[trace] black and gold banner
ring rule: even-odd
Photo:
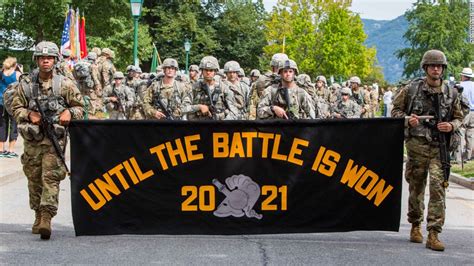
[[[400,222],[403,148],[403,119],[355,119],[351,120],[292,121],[226,121],[222,122],[150,121],[74,121],[71,126],[72,208],[76,235],[133,234],[252,234],[326,232],[361,230],[377,230],[398,231]]]

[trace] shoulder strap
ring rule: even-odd
[[[408,104],[406,107],[407,112],[405,113],[408,115],[410,115],[412,111],[414,99],[420,88],[423,83],[423,79],[419,78],[421,79],[418,79],[414,80],[407,85],[407,94]]]
[[[53,91],[53,95],[58,96],[60,95],[61,84],[64,77],[62,75],[58,74],[54,75],[53,76],[52,87]]]

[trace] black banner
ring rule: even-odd
[[[131,234],[251,234],[325,232],[360,230],[376,230],[399,231],[403,149],[403,119],[352,119],[346,120],[285,121],[206,121],[200,122],[178,121],[74,121],[71,126],[72,206],[76,235]]]

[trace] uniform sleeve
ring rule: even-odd
[[[133,105],[135,101],[135,93],[132,87],[125,86],[125,90],[126,98],[127,99],[126,104],[125,102],[127,108],[131,108]]]
[[[194,104],[193,93],[193,91],[197,89],[198,86],[200,86],[200,82],[196,82],[187,94],[186,92],[182,100],[182,102],[183,107],[181,109],[182,114],[195,113],[199,111],[200,109],[198,104]]]
[[[302,89],[301,90],[301,96],[302,94],[301,101],[301,106],[303,109],[306,115],[306,118],[309,119],[316,119],[315,104],[313,101],[311,96],[307,92]]]
[[[155,83],[152,83],[146,90],[144,94],[143,103],[143,109],[146,117],[149,118],[155,118],[155,115],[157,111],[152,105],[153,100],[153,96],[155,89],[156,86]]]
[[[361,114],[361,106],[354,102],[353,103],[353,111],[354,115],[351,117],[349,118],[360,118]]]
[[[229,109],[229,113],[227,115],[225,119],[228,120],[233,120],[237,119],[239,115],[239,111],[236,106],[234,95],[234,94],[230,88],[228,86],[226,89],[226,92],[224,96],[225,98],[225,100]]]
[[[19,83],[19,84],[16,90],[13,95],[12,104],[12,109],[13,115],[15,119],[18,123],[24,122],[28,122],[29,120],[28,116],[29,112],[27,108],[28,106],[28,102],[26,98],[22,83]]]
[[[258,104],[257,111],[257,117],[260,119],[269,119],[274,117],[275,116],[272,110],[271,109],[271,97],[272,93],[270,88],[267,89],[269,90],[264,91],[263,96],[260,100]]]
[[[394,117],[398,117],[400,118],[408,115],[410,115],[405,113],[406,107],[406,99],[408,90],[407,87],[404,87],[396,94],[393,100],[392,105],[393,103],[393,108],[391,112],[391,116]]]
[[[103,93],[102,89],[103,89],[100,82],[98,66],[97,65],[93,65],[91,69],[91,74],[94,84],[94,89],[96,93],[99,97],[101,97]]]
[[[102,72],[101,74],[103,78],[104,83],[104,87],[110,85],[111,78],[110,74],[112,66],[109,63],[105,62],[103,64]]]
[[[63,80],[63,84],[61,93],[67,104],[69,108],[68,108],[71,113],[73,119],[79,120],[84,118],[83,117],[84,107],[84,103],[82,95],[79,90],[73,82],[66,78],[66,79]]]

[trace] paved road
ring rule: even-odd
[[[28,206],[27,183],[25,177],[17,176],[0,183],[0,263],[13,264],[146,264],[200,265],[205,264],[220,265],[224,264],[247,265],[353,264],[399,264],[412,265],[416,264],[455,265],[474,264],[474,192],[452,183],[447,194],[447,218],[444,232],[440,236],[445,242],[447,247],[445,252],[436,252],[426,249],[423,244],[415,244],[408,242],[409,226],[406,221],[406,183],[403,192],[403,211],[400,232],[362,232],[274,235],[220,236],[182,236],[150,235],[144,236],[130,235],[93,237],[89,236],[76,237],[73,230],[70,197],[70,184],[68,180],[61,183],[60,208],[57,216],[53,221],[53,235],[51,241],[41,241],[38,236],[31,234],[31,224],[35,216]]]

